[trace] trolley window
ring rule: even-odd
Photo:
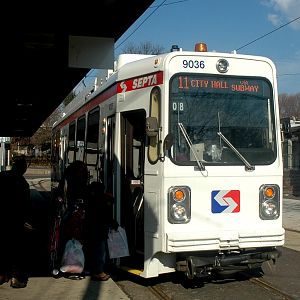
[[[94,166],[95,171],[99,160],[99,149],[98,145],[99,131],[99,126],[100,110],[98,106],[88,113],[87,124],[86,142],[85,157],[85,161],[88,166]]]
[[[77,142],[81,142],[83,141],[84,143],[85,139],[85,116],[83,116],[79,118],[77,122]]]
[[[99,107],[96,108],[90,112],[89,112],[87,124],[87,148],[90,149],[97,149],[98,147],[99,128],[99,124],[100,112]]]
[[[69,147],[72,147],[72,149],[75,145],[75,121],[71,123],[70,122],[69,129]]]
[[[156,118],[158,124],[160,124],[160,110],[161,96],[161,92],[159,88],[158,87],[154,87],[151,92],[150,97],[150,117],[152,117]],[[159,137],[157,134],[156,136],[150,137],[149,136],[148,153],[148,158],[150,163],[154,164],[158,161],[159,155]]]
[[[255,165],[271,164],[276,159],[276,148],[274,107],[272,85],[264,78],[218,76],[195,74],[180,74],[172,78],[170,88],[170,103],[169,107],[170,117],[170,131],[174,137],[174,143],[171,153],[173,161],[178,164],[189,165],[194,165],[197,158],[205,164],[238,165],[244,164],[241,158],[236,154],[225,140],[221,138],[220,132],[248,162]]]
[[[67,151],[67,157],[68,163],[70,163],[75,160],[75,142],[76,124],[74,120],[69,126],[69,141]]]

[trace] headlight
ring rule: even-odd
[[[262,203],[262,215],[266,217],[268,219],[272,219],[274,216],[278,217],[279,215],[278,210],[276,205],[273,201],[269,200],[267,200]]]
[[[226,73],[228,71],[229,67],[229,63],[228,61],[224,59],[220,59],[220,61],[219,59],[216,65],[216,69],[217,67],[218,72],[222,73]]]
[[[189,222],[191,217],[191,192],[189,187],[185,186],[173,186],[175,187],[170,187],[168,193],[168,221],[171,223],[176,223],[176,224]]]
[[[260,218],[264,220],[269,220],[276,219],[279,217],[280,213],[280,190],[278,185],[262,185],[260,188],[260,197],[259,195],[260,203]]]

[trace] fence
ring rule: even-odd
[[[285,140],[282,145],[283,155],[284,174],[283,175],[283,190],[284,196],[300,196],[300,135],[294,135],[290,138],[286,139]]]
[[[300,169],[300,143],[299,138],[294,138],[290,139],[286,139],[283,143],[283,159],[284,169]]]

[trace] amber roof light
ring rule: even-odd
[[[200,42],[200,43],[195,44],[195,51],[198,52],[207,52],[207,45],[204,43]]]

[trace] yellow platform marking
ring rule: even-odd
[[[134,269],[126,266],[119,266],[117,267],[129,273],[140,276],[140,274],[144,271],[142,270]]]

